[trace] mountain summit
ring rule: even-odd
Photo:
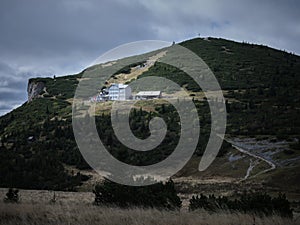
[[[96,76],[106,72],[108,67],[121,68],[107,80],[104,86],[99,86],[95,96],[115,83],[129,84],[137,79],[154,75],[169,79],[180,85],[193,99],[198,111],[201,127],[201,136],[193,158],[174,178],[181,191],[192,192],[199,187],[208,191],[207,185],[216,182],[223,191],[235,191],[231,185],[242,188],[268,188],[274,191],[284,191],[294,196],[299,196],[300,129],[299,113],[300,109],[300,57],[296,55],[264,46],[246,43],[241,43],[215,38],[198,38],[179,43],[201,57],[214,73],[223,91],[228,115],[227,133],[220,152],[213,164],[205,172],[198,172],[197,164],[204,151],[209,136],[211,125],[208,103],[200,87],[184,72],[171,66],[159,62],[158,59],[167,55],[168,48],[133,57],[137,63],[128,65],[128,58],[93,66],[78,74],[51,78],[31,78],[28,83],[28,101],[18,108],[0,118],[0,135],[1,139],[0,156],[0,186],[34,189],[75,190],[88,189],[100,179],[90,168],[81,155],[75,141],[72,128],[72,103],[76,88],[85,71],[90,71]],[[170,155],[180,136],[179,118],[175,108],[162,99],[146,99],[136,103],[132,112],[131,129],[136,136],[143,139],[149,136],[149,119],[159,115],[165,119],[168,126],[168,131],[165,139],[160,147],[143,155],[123,146],[114,134],[110,120],[111,101],[100,101],[96,106],[95,118],[100,138],[113,156],[124,162],[135,165],[154,164]],[[163,90],[162,96],[170,97],[173,93]],[[211,99],[216,105],[218,100]]]

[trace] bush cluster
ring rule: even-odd
[[[283,217],[291,217],[293,216],[291,207],[289,202],[284,194],[279,193],[277,197],[272,197],[265,193],[246,193],[246,192],[241,195],[239,199],[232,200],[224,196],[216,197],[213,195],[206,196],[202,194],[200,196],[196,195],[191,197],[189,208],[191,210],[203,209],[212,212],[216,212],[220,210],[238,211],[246,213],[254,213],[261,216],[266,215],[278,214]]]
[[[115,183],[106,179],[103,184],[96,186],[93,192],[95,195],[95,205],[103,205],[116,206],[124,208],[131,207],[159,208],[170,209],[170,210],[179,209],[181,206],[181,201],[176,192],[172,179],[165,183],[162,182],[147,186],[128,186]]]

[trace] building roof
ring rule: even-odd
[[[142,92],[138,92],[137,95],[138,96],[159,96],[161,93],[161,91],[140,91]]]
[[[128,87],[128,85],[123,84],[113,83],[109,88],[113,86],[118,86],[118,88],[122,89],[123,87],[124,89]]]
[[[128,85],[120,84],[119,83],[119,88],[124,88],[128,87]]]

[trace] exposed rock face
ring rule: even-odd
[[[42,82],[38,82],[29,80],[27,89],[28,97],[28,102],[32,101],[35,98],[39,97],[39,95],[43,90],[45,86],[46,85]]]

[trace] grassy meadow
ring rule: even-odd
[[[5,203],[0,200],[0,225],[29,225],[33,224],[44,225],[64,225],[62,224],[79,225],[85,224],[94,225],[171,225],[222,225],[279,225],[294,225],[299,224],[299,216],[295,215],[293,220],[287,218],[283,218],[275,215],[267,217],[261,217],[248,214],[238,213],[232,213],[225,211],[221,211],[217,213],[209,213],[203,210],[189,212],[185,206],[179,211],[171,211],[156,209],[133,208],[125,209],[114,207],[97,206],[93,205],[94,195],[90,192],[55,192],[56,201],[52,203],[54,192],[50,191],[24,190],[20,190],[20,202],[16,204],[12,203]],[[0,194],[3,199],[7,189],[0,189]]]
[[[95,206],[91,204],[49,204],[43,204],[39,203],[35,204],[22,203],[18,204],[10,204],[0,203],[0,225],[32,225],[30,224],[56,225],[68,224],[77,225],[87,224],[92,225],[134,225],[132,224],[141,225],[182,225],[186,224],[189,225],[221,225],[270,225],[288,225],[299,224],[295,219],[293,220],[276,216],[266,217],[259,217],[247,214],[222,212],[211,214],[204,211],[196,211],[192,212],[184,211],[167,211],[155,209],[148,209],[136,208],[128,209],[112,208]]]

